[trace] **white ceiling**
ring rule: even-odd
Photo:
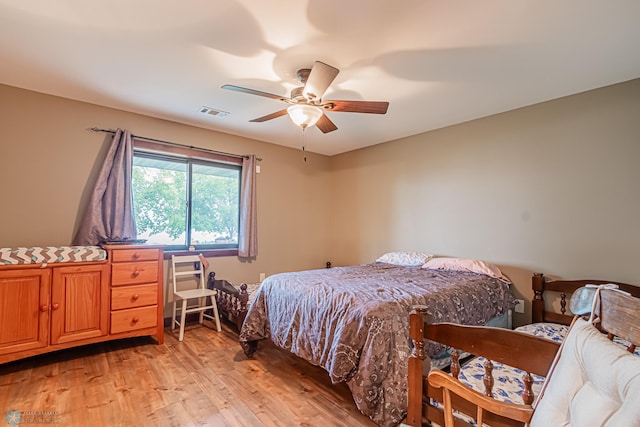
[[[189,0],[0,0],[0,83],[298,148],[302,145],[301,131],[285,116],[261,124],[248,121],[287,107],[281,101],[220,89],[225,83],[286,96],[298,85],[295,75],[297,68],[309,68],[317,59],[341,69],[323,99],[390,101],[387,115],[328,112],[339,130],[323,135],[316,127],[306,130],[307,150],[332,155],[619,82],[640,77],[640,1],[634,0],[283,0]],[[199,112],[203,105],[231,113],[219,119]]]

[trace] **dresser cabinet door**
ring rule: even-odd
[[[57,267],[53,267],[53,273],[51,303],[51,345],[98,337],[106,336],[108,332],[109,302],[109,264],[104,264],[92,265]]]
[[[50,269],[25,269],[0,272],[0,355],[42,348],[48,346],[49,330]]]

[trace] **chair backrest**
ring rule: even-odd
[[[635,298],[624,295],[624,293],[609,290],[605,290],[601,292],[601,303],[600,307],[601,311],[599,315],[601,327],[610,334],[629,342],[634,347],[629,347],[628,351],[633,352],[636,346],[640,345],[640,298]]]
[[[568,309],[567,304],[572,293],[578,289],[588,285],[597,285],[614,283],[621,289],[629,293],[635,297],[640,298],[640,286],[622,283],[617,281],[589,279],[571,280],[559,279],[553,280],[545,276],[541,273],[534,273],[532,277],[532,289],[534,296],[532,303],[532,323],[551,322],[566,325],[570,325],[573,320],[573,316]],[[556,301],[558,303],[554,309],[552,301]],[[559,312],[553,311],[557,308]]]
[[[172,265],[171,269],[173,286],[174,293],[185,289],[184,285],[179,288],[178,283],[188,283],[192,284],[188,288],[192,289],[197,288],[205,289],[205,271],[203,263],[199,255],[192,255],[180,256],[172,255],[171,260]],[[190,280],[180,280],[180,278],[186,278]]]
[[[596,321],[592,323],[577,316],[553,361],[555,351],[548,343],[541,346],[543,339],[526,338],[515,331],[501,331],[480,327],[473,328],[455,325],[423,323],[422,317],[412,313],[410,320],[414,350],[409,361],[409,402],[408,425],[421,425],[421,414],[426,413],[429,419],[448,426],[454,424],[451,408],[461,410],[477,419],[483,418],[488,425],[522,425],[527,422],[530,427],[554,426],[640,426],[640,356],[632,354],[640,342],[640,299],[614,290],[603,289],[599,293],[600,301]],[[423,384],[420,361],[425,345],[421,342],[422,337],[446,344],[534,373],[543,374],[548,369],[544,386],[533,406],[501,402],[490,399],[490,386],[485,394],[471,389],[449,375],[437,370],[431,371],[428,376],[428,396],[445,403],[444,417],[430,406],[423,412],[419,403],[425,400],[414,389],[420,390]],[[489,368],[484,380],[485,386],[493,384]],[[513,424],[505,418],[516,421]],[[621,346],[620,339],[626,342]]]
[[[468,415],[477,419],[476,403],[464,394],[459,394],[460,389],[452,391],[451,397],[441,387],[445,384],[435,383],[439,379],[451,381],[457,377],[460,370],[458,359],[458,350],[485,357],[489,361],[498,362],[522,370],[522,379],[518,378],[524,385],[523,401],[529,405],[517,405],[516,411],[496,409],[491,406],[482,406],[488,411],[484,415],[484,421],[489,425],[511,426],[522,425],[530,418],[532,410],[530,405],[534,400],[531,375],[536,374],[544,377],[551,367],[559,347],[557,342],[521,332],[500,328],[462,325],[446,323],[435,324],[425,323],[422,316],[417,309],[410,316],[410,331],[414,349],[409,357],[408,402],[407,424],[414,426],[422,426],[422,416],[426,413],[426,418],[440,425],[453,425],[453,421],[447,422],[446,417],[453,415],[445,409],[444,411],[429,402],[438,401],[448,407],[446,400],[450,400],[450,406]],[[447,345],[454,349],[450,370],[453,376],[438,370],[432,370],[428,377],[428,384],[423,378],[424,343],[423,339]],[[476,392],[482,401],[491,400],[493,384],[491,368],[485,364],[485,389]],[[463,390],[472,390],[456,380]],[[442,378],[436,378],[433,374],[442,374]]]
[[[601,290],[600,295],[600,308],[598,328],[584,319],[577,318],[564,340],[556,363],[548,377],[538,401],[535,406],[530,425],[534,427],[551,425],[640,426],[640,357],[631,354],[640,343],[640,299],[612,290]],[[629,343],[626,348],[613,342],[614,336]],[[597,329],[605,330],[606,335]]]

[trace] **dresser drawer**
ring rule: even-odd
[[[153,327],[157,326],[158,309],[156,305],[111,312],[111,333],[113,334],[147,328]]]
[[[156,282],[152,284],[114,287],[111,291],[111,310],[118,310],[144,306],[157,304],[158,292],[158,286]]]
[[[158,282],[158,261],[146,261],[144,262],[112,264],[112,286],[119,286],[133,284],[138,284],[154,282]]]
[[[125,262],[130,262],[147,261],[158,260],[159,253],[159,249],[123,249],[119,250],[114,250],[112,253],[112,263]]]

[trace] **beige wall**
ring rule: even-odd
[[[307,163],[303,162],[300,151],[279,146],[130,113],[0,85],[0,247],[69,245],[73,237],[77,223],[111,137],[106,134],[87,131],[92,126],[109,129],[118,127],[128,129],[134,134],[237,154],[254,153],[263,159],[257,184],[258,196],[259,257],[251,263],[242,263],[235,257],[212,258],[212,268],[219,276],[235,283],[257,282],[261,271],[269,275],[277,272],[323,267],[328,253],[326,235],[329,220],[324,213],[329,200],[328,157],[311,154]]]
[[[480,258],[496,263],[514,280],[517,297],[531,300],[530,275],[532,271],[568,278],[599,278],[639,283],[634,257],[640,252],[640,189],[640,79],[628,82],[328,158],[312,154],[306,164],[297,150],[143,116],[0,85],[0,192],[0,246],[69,245],[108,140],[106,135],[85,130],[90,127],[129,129],[135,134],[239,154],[254,153],[263,158],[259,180],[259,259],[243,264],[235,256],[212,259],[212,268],[223,278],[236,282],[256,282],[260,274],[322,267],[327,259],[338,265],[369,262],[389,250],[424,250],[443,255]],[[528,320],[529,313],[515,318],[517,324]]]
[[[636,258],[640,251],[640,79],[536,105],[348,153],[332,158],[331,257],[341,264],[369,262],[388,250],[421,250],[443,255],[479,258],[494,262],[514,280],[519,297],[531,300],[530,274],[534,271],[566,278],[601,278],[640,284]],[[520,323],[526,318],[518,316],[515,323]]]

